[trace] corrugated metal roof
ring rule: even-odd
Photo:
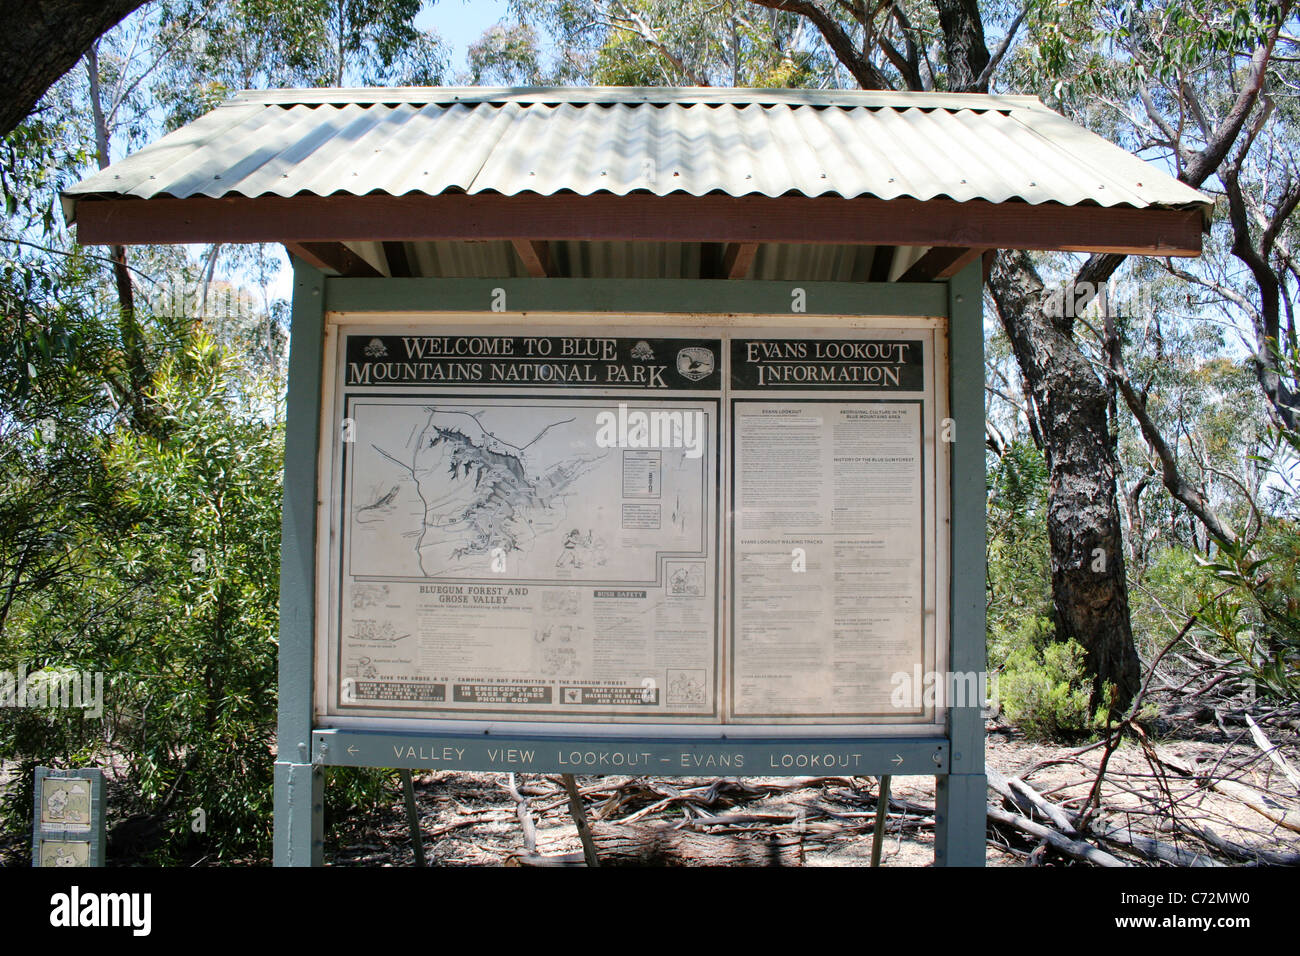
[[[118,198],[477,193],[590,194],[786,195],[970,200],[1112,206],[1183,208],[1209,205],[1207,197],[1045,107],[1035,97],[835,91],[602,88],[504,89],[467,88],[247,91],[188,125],[65,191],[65,210],[72,221],[77,200],[93,195]]]

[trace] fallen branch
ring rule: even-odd
[[[1129,827],[1117,827],[1111,830],[1102,830],[1094,824],[1093,832],[1100,839],[1126,847],[1146,858],[1179,866],[1198,867],[1208,867],[1223,866],[1207,855],[1164,843],[1149,837],[1134,833]]]
[[[1048,801],[1031,786],[1019,777],[1007,778],[994,768],[987,768],[986,772],[990,788],[994,790],[1025,812],[1036,811],[1049,821],[1065,835],[1072,837],[1078,835],[1076,819],[1064,809]]]
[[[1276,767],[1280,770],[1291,784],[1300,793],[1300,775],[1290,765],[1280,753],[1277,747],[1270,742],[1258,725],[1250,715],[1246,714],[1245,719],[1250,731],[1252,738],[1256,744]]]
[[[687,865],[731,866],[801,866],[803,862],[802,842],[797,836],[789,835],[770,840],[756,839],[742,839],[710,834],[703,834],[661,826],[641,826],[633,827],[597,824],[593,829],[593,838],[603,863],[608,866]]]
[[[1271,821],[1294,832],[1300,833],[1300,812],[1286,808],[1269,800],[1248,786],[1229,780],[1210,781],[1211,788],[1235,799]]]
[[[535,825],[528,807],[527,798],[520,793],[516,783],[515,773],[509,773],[505,788],[516,803],[516,815],[523,832],[523,839],[526,852],[530,854],[536,854],[537,835]]]
[[[804,863],[802,843],[797,837],[787,836],[772,839],[744,839],[686,831],[663,825],[629,826],[597,823],[592,829],[592,836],[603,866],[800,866]],[[581,866],[585,861],[582,853],[543,855],[532,851],[514,855],[511,861],[514,865],[535,866]]]
[[[1106,867],[1124,867],[1128,865],[1116,857],[1087,843],[1069,838],[1055,830],[1035,822],[1023,816],[1005,811],[997,807],[989,806],[986,811],[989,818],[1004,825],[1012,827],[1038,839],[1045,840],[1054,849],[1072,858]]]
[[[1236,781],[1201,776],[1191,767],[1176,758],[1160,755],[1159,762],[1178,773],[1193,779],[1203,780],[1209,788],[1238,801],[1273,822],[1295,832],[1300,832],[1300,812],[1283,807],[1279,804],[1270,801],[1253,789]]]
[[[1265,849],[1248,847],[1222,837],[1207,827],[1201,828],[1189,826],[1190,831],[1204,841],[1229,857],[1248,863],[1282,866],[1300,866],[1300,852],[1283,853]]]
[[[1123,846],[1148,859],[1180,866],[1220,866],[1206,855],[1167,844],[1150,837],[1135,833],[1128,827],[1105,828],[1094,822],[1090,827],[1090,833],[1100,839]],[[1069,811],[1048,801],[1031,786],[1020,778],[1006,778],[994,768],[987,768],[990,787],[1018,806],[1031,807],[1053,823],[1063,836],[1072,838],[1078,835],[1076,824],[1077,817]]]
[[[577,786],[575,777],[571,774],[562,774],[562,780],[568,795],[570,811],[576,825],[583,848],[586,865],[594,868],[600,866],[599,856],[594,846],[585,809]]]

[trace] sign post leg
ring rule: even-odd
[[[316,476],[320,441],[318,421],[323,356],[324,276],[317,270],[295,259],[289,381],[287,400],[280,589],[278,749],[274,780],[274,863],[278,866],[320,866],[323,841],[323,770],[312,765],[310,748],[313,717],[312,685],[314,629],[314,577],[316,538]]]
[[[322,861],[323,833],[323,767],[277,760],[275,767],[274,862],[276,866],[320,866]]]
[[[948,733],[952,748],[948,776],[937,779],[935,864],[945,866],[981,866],[985,865],[986,793],[984,724],[981,711],[986,685],[985,631],[986,627],[986,504],[984,434],[985,430],[982,268],[978,259],[949,281],[950,406],[954,428],[951,458],[951,527],[950,674],[945,682],[949,705]]]
[[[941,776],[937,778],[936,803],[935,864],[939,866],[981,867],[985,865],[986,829],[986,775],[982,772]]]
[[[403,787],[404,799],[409,827],[411,831],[415,866],[420,867],[426,866],[421,825],[415,797],[412,772],[408,769],[400,769],[399,774]]]

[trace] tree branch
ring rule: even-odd
[[[1178,180],[1194,188],[1199,188],[1222,164],[1256,103],[1266,75],[1268,65],[1281,25],[1289,15],[1294,0],[1285,0],[1280,6],[1277,21],[1262,44],[1254,51],[1246,81],[1229,112],[1218,125],[1205,148],[1193,154],[1187,165],[1178,175]],[[1109,279],[1123,262],[1126,256],[1114,254],[1091,255],[1076,275],[1075,284],[1087,282],[1095,285]]]
[[[748,0],[759,6],[803,16],[813,23],[836,56],[863,89],[872,90],[887,90],[892,87],[876,66],[856,48],[852,40],[837,21],[817,3],[800,0]]]
[[[1020,27],[1024,21],[1029,11],[1029,5],[1026,4],[1008,28],[1006,33],[999,45],[993,52],[989,61],[980,73],[975,82],[975,88],[987,90],[993,73],[1003,59]]]
[[[1237,539],[1235,532],[1220,519],[1201,490],[1190,483],[1181,473],[1174,451],[1149,412],[1145,396],[1140,396],[1133,385],[1123,362],[1122,352],[1114,335],[1114,325],[1107,325],[1111,335],[1105,347],[1109,376],[1118,389],[1138,423],[1143,436],[1159,461],[1163,485],[1179,501],[1221,542],[1234,543]]]

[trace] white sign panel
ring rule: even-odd
[[[936,620],[933,452],[927,462],[927,445],[933,447],[933,341],[930,334],[859,339],[736,335],[730,344],[731,534],[729,551],[732,627],[729,654],[729,710],[735,720],[880,723],[933,718],[933,702],[912,691],[918,669],[932,670]]]

